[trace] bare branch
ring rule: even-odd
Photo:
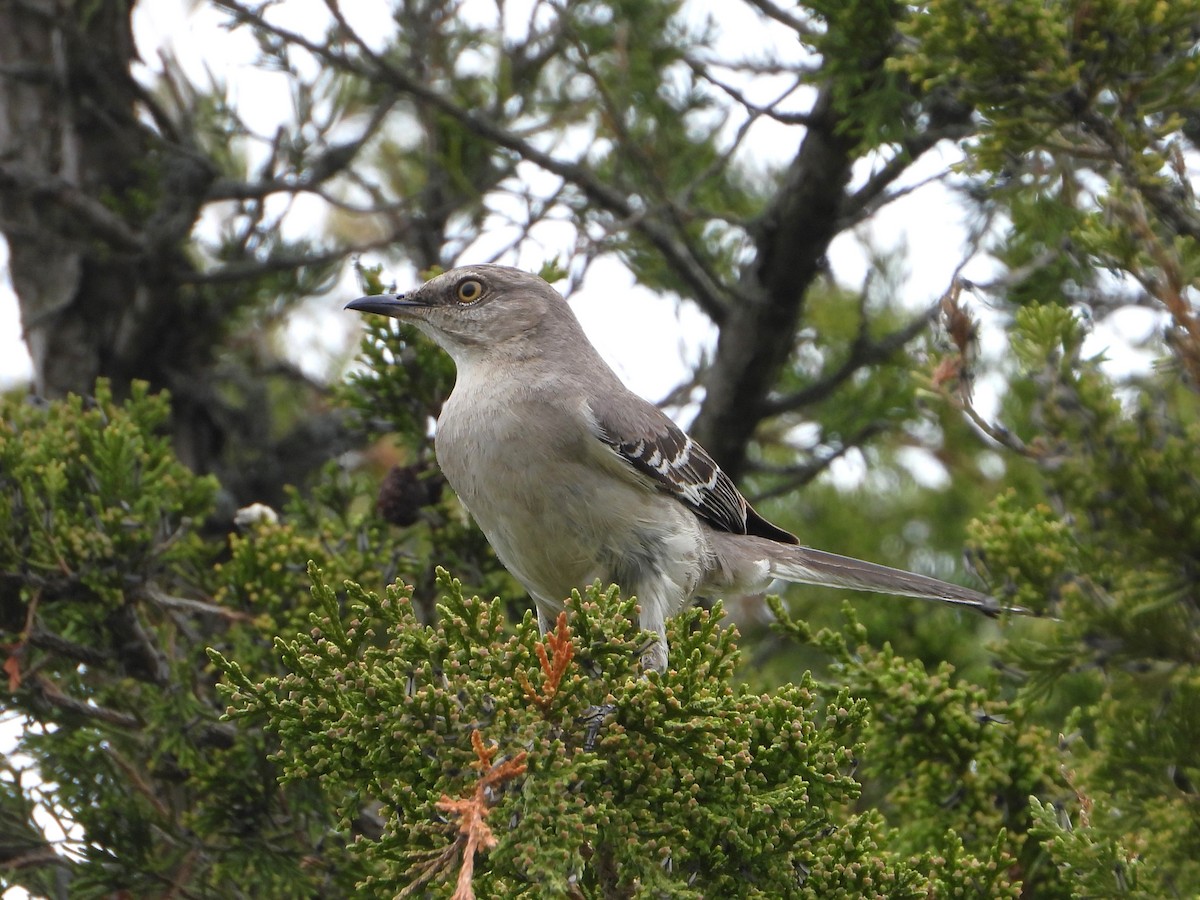
[[[885,189],[908,170],[916,158],[902,150],[871,176],[863,186],[846,198],[839,219],[839,227],[843,230],[851,228],[873,215],[881,208],[930,184],[945,180],[949,174],[948,170],[938,172],[910,185],[889,192]],[[941,139],[939,138],[930,143],[930,148]]]
[[[26,682],[36,694],[37,698],[62,711],[89,719],[127,729],[138,729],[142,727],[140,720],[128,713],[78,700],[63,693],[59,687],[43,675],[39,675]]]
[[[735,87],[717,78],[706,65],[697,60],[690,63],[693,72],[699,77],[713,85],[747,110],[752,120],[765,116],[783,124],[792,125],[808,125],[811,119],[808,113],[792,112],[781,112],[774,108],[803,84],[799,80],[784,91],[771,103],[761,106],[753,103],[744,93]]]
[[[747,469],[756,473],[772,475],[781,479],[767,489],[756,493],[749,498],[756,504],[769,499],[786,495],[808,484],[833,464],[852,450],[859,448],[876,436],[888,430],[890,423],[873,420],[859,429],[848,439],[842,442],[831,452],[822,455],[803,465],[772,467],[760,462],[750,462]]]
[[[16,164],[0,162],[0,189],[26,194],[38,202],[50,201],[81,220],[84,226],[81,232],[90,231],[89,238],[99,238],[109,243],[116,249],[139,255],[146,250],[146,241],[144,235],[130,227],[125,221],[101,202],[91,197],[74,184],[54,175],[35,172]],[[18,226],[3,222],[3,229],[9,233]]]
[[[868,340],[865,333],[866,320],[848,355],[836,369],[802,389],[785,396],[766,400],[764,404],[765,415],[775,415],[800,409],[825,399],[863,367],[885,362],[895,353],[927,329],[936,316],[940,307],[935,303],[922,315],[901,328],[875,341]]]
[[[749,4],[753,6],[769,18],[787,26],[803,37],[815,37],[820,34],[810,23],[798,17],[767,0],[746,0]]]
[[[93,647],[79,644],[35,625],[28,633],[28,643],[32,646],[93,667],[106,666],[112,662],[112,656]]]
[[[292,193],[317,192],[320,185],[347,169],[367,142],[375,136],[399,98],[393,95],[378,104],[360,134],[352,140],[330,146],[310,163],[308,174],[300,177],[287,176],[252,182],[235,181],[230,179],[216,179],[209,190],[206,199],[210,201],[260,199],[278,193]]]
[[[221,284],[256,278],[264,274],[330,265],[343,261],[348,252],[362,252],[386,248],[395,242],[393,234],[382,238],[363,243],[352,248],[343,248],[299,255],[279,253],[260,260],[254,260],[228,264],[208,271],[198,271],[188,270],[178,273],[181,283],[204,284]]]
[[[168,595],[156,586],[147,584],[142,592],[149,601],[163,608],[214,616],[231,620],[246,621],[254,618],[248,614],[197,599],[174,596]]]
[[[723,284],[712,276],[676,231],[651,212],[638,209],[627,196],[580,163],[558,158],[538,148],[513,131],[474,111],[464,108],[389,60],[374,54],[366,55],[363,64],[327,46],[310,40],[298,33],[268,21],[257,13],[229,0],[215,1],[240,19],[302,48],[333,67],[379,82],[389,83],[397,90],[447,115],[476,134],[508,150],[573,184],[593,203],[618,217],[645,236],[666,258],[693,293],[692,299],[716,322],[721,323],[732,303],[749,301],[734,286]]]

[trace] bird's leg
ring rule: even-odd
[[[644,670],[653,670],[661,673],[666,671],[668,659],[668,648],[665,633],[665,619],[666,603],[652,591],[640,596],[638,624],[642,630],[653,632],[657,638],[641,652],[641,657]]]
[[[665,639],[660,635],[643,651],[641,658],[644,670],[653,670],[661,673],[666,671],[668,660],[668,647]]]
[[[588,707],[581,715],[576,717],[576,723],[586,725],[583,748],[587,752],[593,751],[598,743],[599,737],[606,718],[617,711],[617,706],[613,704],[605,704]]]

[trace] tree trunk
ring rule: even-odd
[[[216,472],[234,503],[281,502],[284,483],[301,483],[307,473],[346,445],[340,414],[315,411],[292,435],[274,435],[265,377],[255,371],[216,373],[216,363],[229,320],[252,293],[235,279],[216,288],[200,284],[185,248],[217,172],[183,122],[178,128],[130,74],[137,57],[131,30],[132,2],[76,3],[67,0],[0,0],[0,225],[10,247],[12,279],[34,368],[35,390],[45,397],[92,393],[97,377],[107,377],[120,397],[135,378],[171,392],[175,446],[180,458],[198,473]],[[232,404],[220,386],[231,383],[239,399]]]
[[[829,244],[839,229],[839,213],[854,158],[855,136],[837,128],[840,120],[834,109],[830,87],[821,91],[811,113],[807,132],[772,205],[767,208],[756,227],[757,257],[745,272],[744,284],[751,301],[731,307],[721,329],[712,365],[705,380],[706,396],[691,432],[735,480],[744,471],[749,443],[766,413],[763,404],[791,357],[806,293],[822,269]]]
[[[9,241],[12,279],[34,368],[35,388],[41,395],[90,394],[98,377],[110,377],[118,394],[135,378],[146,380],[156,389],[177,387],[181,375],[193,377],[211,362],[214,322],[186,311],[180,277],[191,270],[179,248],[190,232],[212,173],[196,156],[185,158],[139,119],[142,90],[129,73],[136,56],[131,29],[132,4],[117,0],[87,5],[48,0],[1,0],[0,11],[0,129],[0,227]],[[180,434],[191,433],[179,450],[197,469],[206,469],[213,451],[211,429],[178,424]],[[185,400],[177,416],[194,415]]]

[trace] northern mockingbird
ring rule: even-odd
[[[503,564],[532,595],[543,631],[551,625],[572,590],[596,581],[618,584],[640,601],[640,626],[659,635],[646,656],[645,663],[662,671],[666,666],[665,620],[696,596],[740,596],[764,591],[774,578],[939,600],[995,613],[1003,608],[987,595],[929,577],[800,546],[796,537],[759,516],[713,459],[658,408],[628,390],[593,347],[564,298],[542,279],[512,267],[480,265],[452,269],[406,294],[387,294],[356,299],[346,308],[395,317],[415,325],[454,358],[458,380],[440,414],[435,438],[437,458],[446,478],[483,531]]]

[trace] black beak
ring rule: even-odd
[[[396,317],[403,314],[402,311],[407,308],[417,308],[426,307],[427,304],[414,300],[406,299],[406,295],[400,294],[380,294],[356,299],[345,305],[345,309]]]

